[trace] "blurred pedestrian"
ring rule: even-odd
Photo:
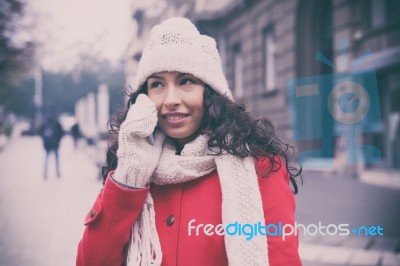
[[[74,147],[77,148],[79,139],[80,139],[81,135],[80,128],[78,122],[77,122],[72,126],[71,131],[71,132],[74,142]]]
[[[52,113],[47,117],[42,125],[39,130],[39,133],[43,141],[43,145],[45,150],[44,175],[44,179],[47,179],[48,173],[48,164],[49,158],[51,153],[54,153],[57,178],[61,176],[60,170],[59,155],[59,151],[58,153],[60,142],[64,134],[64,131],[60,123],[56,117],[56,115]]]
[[[105,185],[85,220],[86,229],[78,248],[77,265],[152,265],[284,265],[297,266],[301,265],[298,249],[298,234],[292,234],[284,239],[277,232],[267,235],[265,228],[252,231],[256,225],[279,224],[294,226],[295,200],[289,184],[291,180],[297,190],[293,177],[300,175],[300,170],[288,167],[291,154],[290,146],[282,142],[276,137],[271,123],[266,119],[254,119],[243,105],[234,101],[223,71],[215,40],[208,36],[202,35],[190,21],[184,18],[171,18],[152,29],[149,41],[145,47],[138,68],[134,90],[129,96],[127,109],[116,116],[112,123],[111,144],[107,153],[107,165],[104,169]],[[235,226],[251,226],[233,236],[222,232],[228,224]]]

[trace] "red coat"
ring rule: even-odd
[[[192,225],[205,224],[222,224],[221,213],[222,200],[220,184],[217,172],[215,171],[206,176],[185,183],[160,186],[152,184],[150,188],[140,189],[127,189],[120,186],[109,176],[92,209],[86,217],[85,222],[86,228],[82,239],[79,243],[77,261],[77,266],[102,266],[123,265],[126,257],[125,251],[129,241],[131,228],[143,205],[147,194],[150,190],[153,198],[156,217],[156,225],[163,255],[162,265],[205,265],[214,266],[228,265],[223,236],[206,236],[202,230],[197,237],[194,229],[191,236],[188,235],[188,224],[190,220],[197,219]],[[258,178],[265,216],[265,224],[282,222],[283,224],[294,223],[295,200],[289,185],[288,175],[283,164],[281,169],[267,177]],[[298,236],[288,236],[284,242],[279,236],[268,236],[268,253],[270,265],[296,266],[301,264],[298,252]],[[266,167],[267,159],[259,163],[257,167],[262,170]]]

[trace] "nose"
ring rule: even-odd
[[[169,85],[171,86],[168,86],[164,100],[164,106],[168,108],[179,106],[181,103],[181,99],[179,95],[178,89],[173,85]]]

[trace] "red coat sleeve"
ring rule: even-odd
[[[295,219],[295,201],[293,193],[289,185],[289,176],[284,161],[280,160],[281,168],[277,171],[272,173],[266,177],[258,177],[262,198],[265,217],[265,225],[271,224],[278,225],[281,221],[282,225],[289,224],[294,225]],[[302,265],[298,251],[298,235],[294,235],[286,236],[284,241],[280,235],[274,236],[268,235],[267,237],[269,262],[271,266],[285,266],[289,265],[294,266]],[[258,168],[259,173],[265,173],[266,168],[269,164],[268,159],[259,159]]]
[[[133,224],[142,208],[149,190],[149,188],[139,189],[130,189],[124,188],[111,179],[112,171],[106,180],[104,188],[99,194],[91,210],[85,218],[85,229],[83,237],[79,243],[76,264],[78,266],[122,265],[125,262],[126,256],[125,250],[129,242],[131,229]]]

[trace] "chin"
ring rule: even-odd
[[[184,132],[170,131],[168,130],[163,132],[167,133],[165,134],[167,135],[171,138],[176,139],[182,139],[191,138],[189,137],[193,136],[194,132],[187,132],[189,131]]]
[[[171,138],[176,139],[180,139],[187,138],[191,136],[190,134],[183,134],[171,133],[167,132],[166,135],[167,135]]]

